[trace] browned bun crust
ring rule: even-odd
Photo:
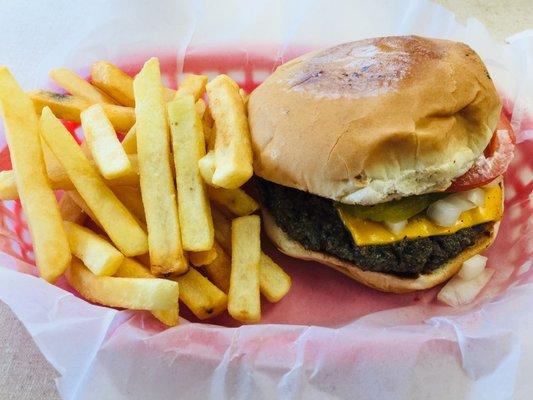
[[[254,157],[254,170],[256,174],[270,181],[345,203],[372,204],[396,198],[443,190],[456,177],[466,172],[488,144],[498,121],[501,108],[500,99],[483,63],[477,54],[466,44],[414,36],[377,38],[348,43],[304,55],[281,66],[251,94],[248,107]]]
[[[459,271],[464,261],[481,252],[491,245],[497,234],[499,222],[492,223],[489,230],[489,235],[482,235],[473,246],[468,248],[442,266],[427,274],[423,274],[415,278],[405,278],[394,275],[363,270],[356,265],[326,254],[307,250],[300,244],[289,237],[280,229],[267,211],[263,209],[263,221],[266,233],[278,248],[282,252],[292,257],[319,262],[335,269],[365,285],[384,292],[404,293],[428,289],[448,280]]]

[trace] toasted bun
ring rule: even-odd
[[[373,204],[397,198],[442,190],[449,186],[452,180],[466,172],[488,144],[498,120],[501,106],[499,97],[483,63],[477,54],[466,44],[448,41],[408,36],[378,38],[343,44],[329,49],[304,55],[281,66],[251,94],[248,108],[254,155],[254,172],[267,180],[349,204]]]
[[[416,278],[405,278],[389,274],[362,270],[356,265],[326,254],[307,250],[299,243],[293,240],[280,229],[267,211],[263,209],[263,220],[265,231],[280,251],[292,257],[307,260],[315,261],[329,266],[356,280],[365,285],[384,292],[404,293],[428,289],[448,280],[459,271],[464,261],[488,248],[496,237],[499,226],[499,222],[492,223],[489,230],[490,234],[481,236],[473,246],[469,247],[452,259],[430,273],[421,275]]]

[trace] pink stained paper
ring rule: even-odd
[[[22,321],[48,360],[62,374],[57,383],[63,399],[268,398],[382,398],[405,399],[428,398],[528,398],[533,391],[528,373],[533,366],[532,313],[533,301],[531,263],[530,195],[532,184],[531,149],[533,78],[532,71],[533,37],[528,33],[514,37],[509,45],[496,45],[480,23],[471,19],[465,27],[458,24],[447,10],[425,1],[339,2],[334,8],[329,1],[283,2],[231,2],[233,7],[225,8],[217,2],[159,2],[158,8],[119,0],[111,4],[72,2],[52,13],[43,5],[21,3],[10,10],[10,19],[0,18],[6,38],[0,45],[0,54],[28,89],[44,86],[48,69],[64,65],[79,69],[100,58],[118,62],[129,56],[177,54],[173,63],[179,68],[187,56],[224,48],[238,49],[244,56],[263,52],[266,58],[289,59],[289,49],[322,47],[340,42],[381,35],[413,33],[464,41],[473,46],[484,59],[512,117],[520,141],[507,184],[507,208],[498,240],[488,253],[489,267],[497,270],[493,279],[474,304],[455,310],[434,302],[437,289],[415,294],[399,295],[378,293],[360,285],[335,272],[312,263],[290,260],[267,245],[265,250],[291,274],[295,283],[289,295],[276,305],[263,301],[263,321],[259,325],[228,327],[214,324],[238,325],[225,316],[205,324],[183,322],[179,327],[167,329],[144,312],[119,311],[89,304],[69,292],[29,275],[35,269],[17,259],[22,245],[11,239],[14,228],[4,209],[4,225],[0,242],[0,299],[8,304]],[[269,71],[254,71],[258,81]]]

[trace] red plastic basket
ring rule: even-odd
[[[506,197],[505,204],[507,211],[504,216],[496,242],[489,251],[493,266],[497,269],[494,279],[499,284],[493,292],[498,293],[497,287],[507,287],[509,283],[532,279],[531,274],[526,274],[533,252],[532,240],[517,240],[530,233],[529,219],[532,214],[532,205],[531,194],[533,186],[533,141],[525,141],[516,146],[516,155],[505,176]],[[276,66],[306,49],[291,52],[285,60],[275,57],[231,51],[205,52],[190,51],[184,61],[183,72],[215,74],[224,73],[231,75],[247,91],[253,90]],[[0,202],[0,237],[4,239],[0,249],[30,264],[34,264],[34,259],[31,241],[21,206],[19,201]],[[164,83],[174,88],[178,79],[176,73],[178,65],[174,57],[160,57]],[[134,75],[140,68],[147,57],[136,57],[119,64],[129,74]],[[304,276],[294,265],[303,263],[281,256],[274,251],[274,258],[281,262],[291,263],[287,267],[296,275],[295,280]],[[0,170],[11,169],[8,149],[4,147],[0,152]],[[80,131],[76,123],[65,121],[64,123],[74,136],[80,139]],[[293,323],[316,323],[316,317],[320,321],[320,316],[316,315],[308,321],[293,321]],[[500,273],[496,266],[500,264],[512,267]],[[329,274],[330,279],[347,279],[339,275]],[[409,296],[409,301],[419,301],[417,294]],[[523,122],[521,129],[533,129],[533,126],[525,126]],[[322,279],[322,277],[309,278],[305,274],[305,279]],[[284,317],[279,321],[274,322],[287,322]],[[510,110],[505,111],[510,115]]]

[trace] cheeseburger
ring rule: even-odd
[[[251,94],[248,107],[257,185],[263,208],[265,231],[281,251],[291,256],[326,264],[367,285],[382,291],[405,292],[429,288],[447,280],[459,271],[463,262],[487,248],[495,238],[503,210],[503,182],[501,178],[512,157],[514,137],[508,123],[501,116],[501,102],[491,78],[479,56],[467,44],[412,36],[378,38],[343,44],[325,50],[309,53],[282,65]]]

